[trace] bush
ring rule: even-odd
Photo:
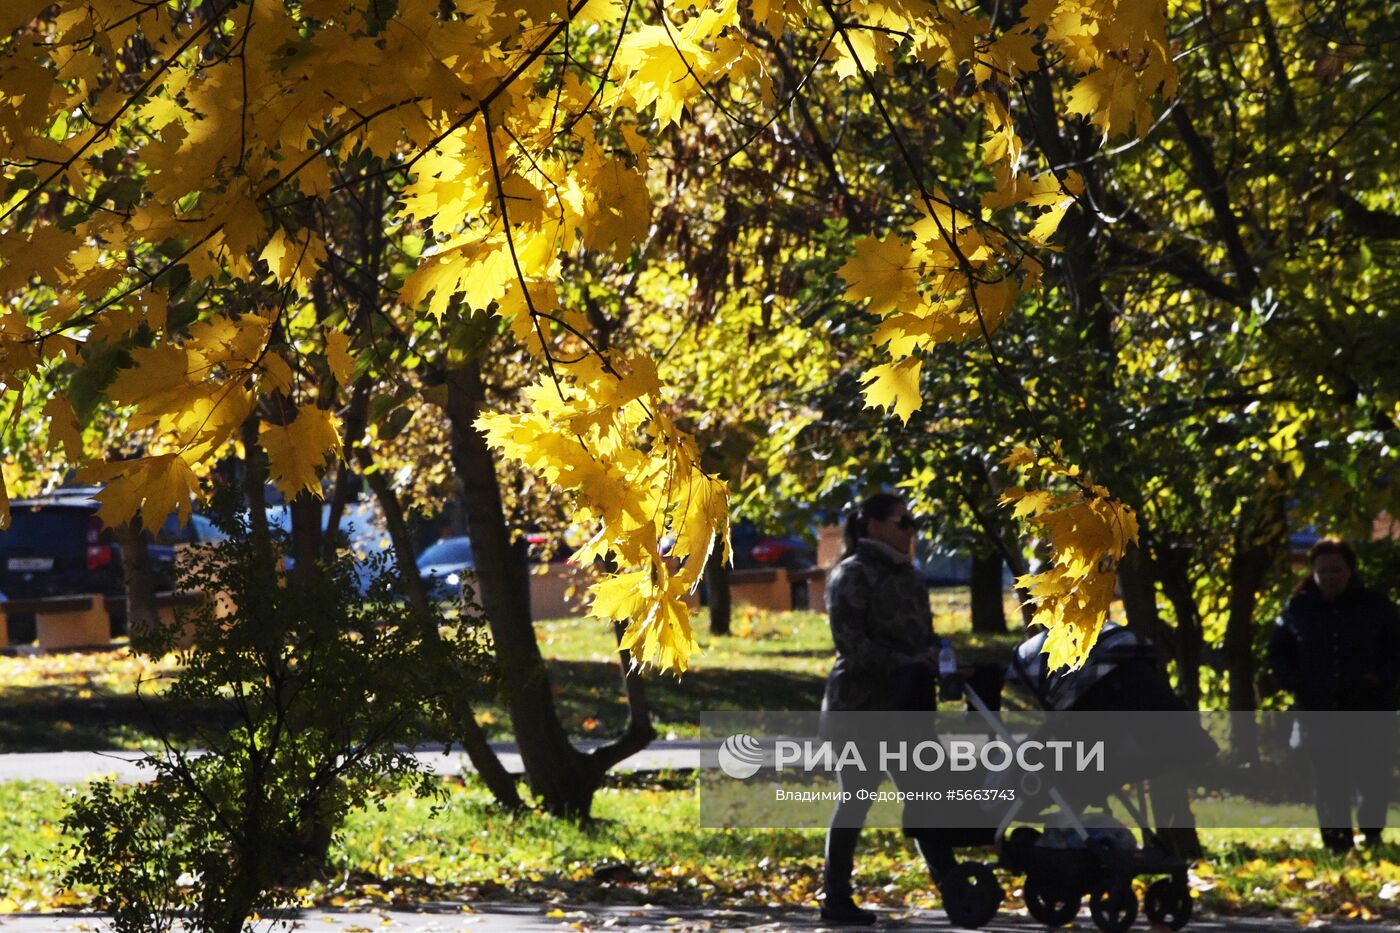
[[[288,544],[279,538],[258,540],[227,505],[220,520],[230,539],[209,549],[181,581],[182,588],[205,596],[180,616],[195,638],[164,697],[175,710],[222,705],[233,725],[226,731],[203,730],[193,754],[165,741],[165,754],[146,758],[155,780],[131,790],[97,782],[72,806],[64,827],[76,836],[66,881],[91,887],[119,933],[169,930],[173,915],[182,915],[187,929],[220,933],[239,932],[251,915],[285,903],[287,886],[321,867],[333,835],[349,811],[371,805],[408,784],[425,797],[441,788],[396,741],[426,721],[446,727],[446,691],[471,689],[484,678],[484,652],[467,625],[445,637],[439,608],[424,616],[401,599],[385,558],[371,559],[369,592],[360,593],[352,560],[344,555],[312,572],[282,576],[274,556]],[[153,635],[144,649],[154,653],[174,648],[178,629]]]

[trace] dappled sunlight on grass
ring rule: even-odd
[[[139,683],[143,693],[159,693],[164,689],[165,676],[177,669],[178,660],[175,654],[156,659],[134,653],[125,644],[105,651],[62,652],[0,657],[0,697],[7,703],[34,695],[21,692],[36,690],[78,698],[89,698],[99,694],[125,695],[134,694]]]

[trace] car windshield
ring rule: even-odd
[[[11,525],[0,534],[0,551],[31,552],[46,554],[85,548],[88,518],[93,512],[87,508],[52,506],[34,508],[17,506],[12,510]]]
[[[441,564],[468,564],[473,560],[469,538],[461,537],[442,539],[428,548],[419,557],[417,563],[419,567]]]

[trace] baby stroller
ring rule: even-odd
[[[1039,794],[1019,795],[1016,804],[1002,815],[992,838],[1001,868],[1025,874],[1024,899],[1031,916],[1052,928],[1071,924],[1087,895],[1093,921],[1105,933],[1124,933],[1138,916],[1139,902],[1131,882],[1138,876],[1161,876],[1147,888],[1143,908],[1149,921],[1179,930],[1188,922],[1193,908],[1187,878],[1188,858],[1200,855],[1185,845],[1168,846],[1172,835],[1151,829],[1147,795],[1140,782],[1131,795],[1118,786],[1106,789],[1097,807],[1072,805],[1060,789],[1048,785]],[[1028,688],[1042,709],[1049,711],[1184,710],[1155,662],[1150,645],[1122,626],[1107,624],[1083,668],[1070,673],[1049,674],[1043,648],[1045,632],[1019,645],[1006,675]],[[1002,894],[989,867],[975,862],[961,862],[940,887],[951,923],[966,927],[980,927],[994,916]],[[995,678],[987,696],[977,689],[976,677],[961,690],[970,710],[976,711],[1002,740],[1013,746],[1017,743],[1000,716],[999,678]],[[1110,798],[1120,804],[1142,831],[1144,845],[1139,847],[1131,832],[1107,813]],[[1200,729],[1193,745],[1203,759],[1215,756],[1214,742]],[[1061,824],[1040,830],[1023,824],[1007,833],[1012,822],[1044,822],[1053,812]],[[1184,786],[1180,787],[1180,805],[1187,808]]]

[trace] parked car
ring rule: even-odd
[[[800,538],[763,536],[751,549],[751,557],[757,566],[766,566],[781,567],[791,570],[807,569],[816,566],[816,550],[814,546]]]
[[[438,541],[423,551],[417,559],[417,567],[428,589],[430,598],[437,600],[453,600],[460,596],[463,582],[475,571],[470,539],[466,537],[447,537]]]
[[[813,544],[796,535],[774,535],[762,533],[752,521],[743,520],[733,523],[730,530],[730,542],[734,569],[738,570],[771,567],[781,567],[794,570],[799,570],[816,566],[816,549]]]
[[[374,573],[364,558],[387,549],[390,543],[387,535],[379,525],[372,505],[362,502],[352,502],[347,505],[340,517],[338,524],[339,532],[354,556],[357,584],[360,594],[368,592]],[[266,508],[267,520],[270,528],[291,536],[291,510],[286,504]],[[324,503],[321,507],[321,523],[323,533],[329,524],[330,506]],[[287,554],[284,567],[289,571],[294,565],[294,559]]]
[[[568,560],[577,549],[568,543],[568,539],[574,531],[575,526],[565,533],[564,540],[553,539],[550,535],[540,532],[527,532],[526,539],[528,547],[528,560],[530,564],[555,563]]]
[[[96,488],[79,487],[59,490],[50,495],[11,502],[11,525],[0,533],[0,590],[11,600],[94,594],[125,596],[125,573],[121,549],[98,515],[99,503],[93,498]],[[202,515],[182,527],[173,513],[157,530],[148,548],[157,590],[173,588],[175,580],[175,544],[213,540],[204,536],[217,533]],[[17,613],[9,615],[10,641],[23,642],[34,639],[32,614]],[[126,632],[125,606],[119,603],[111,608],[113,635]]]
[[[918,553],[916,564],[925,585],[932,587],[952,587],[969,585],[971,578],[971,558],[961,553],[931,549]]]

